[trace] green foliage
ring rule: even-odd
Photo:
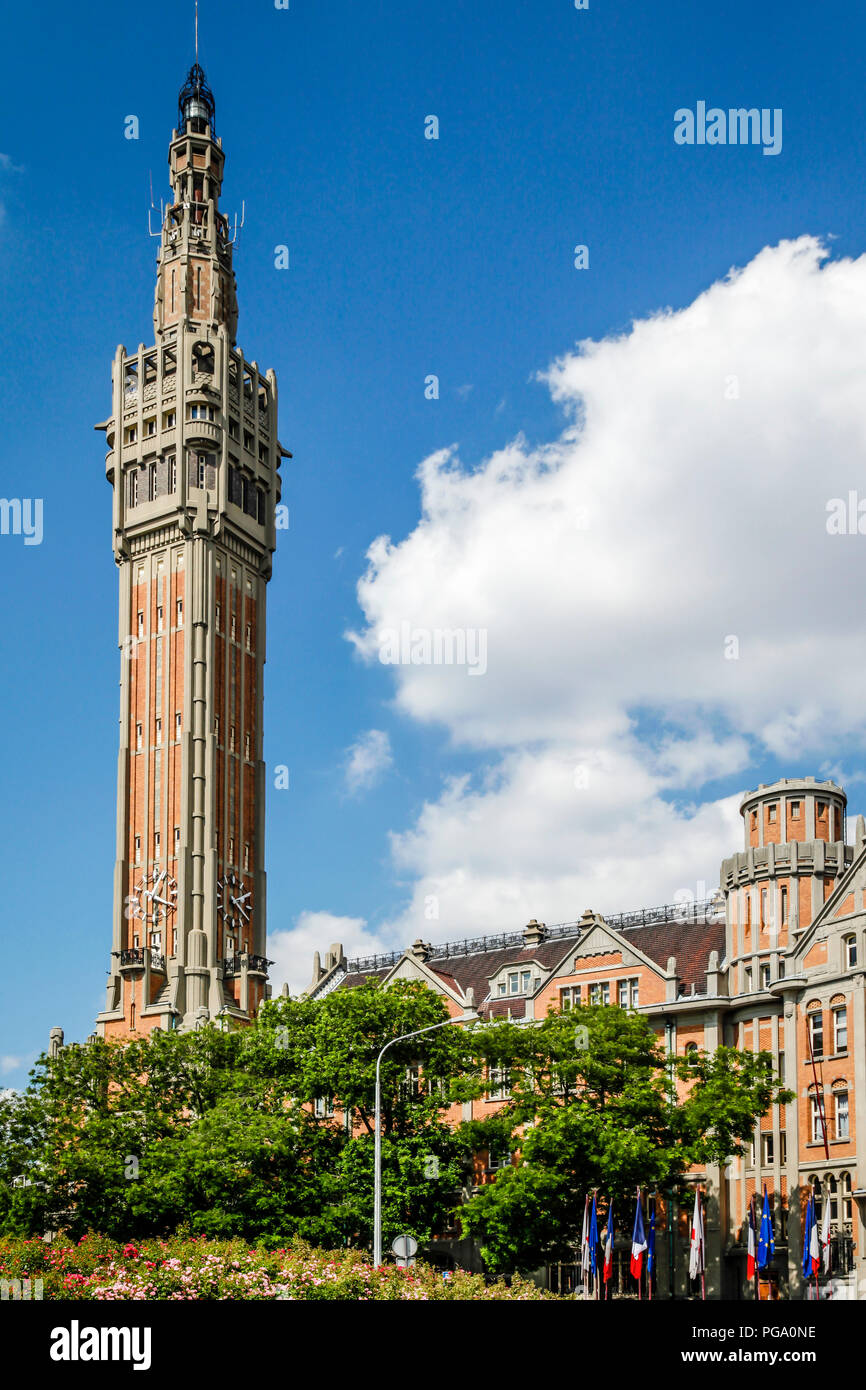
[[[486,1263],[492,1271],[537,1268],[547,1260],[571,1259],[580,1237],[585,1194],[594,1187],[621,1205],[631,1203],[636,1187],[677,1186],[690,1166],[726,1162],[751,1136],[755,1121],[773,1103],[786,1103],[792,1096],[778,1087],[769,1054],[741,1053],[725,1046],[689,1067],[681,1058],[669,1063],[647,1018],[613,1006],[589,1006],[564,1014],[551,1013],[533,1029],[501,1021],[474,1035],[475,1045],[511,1074],[511,1096],[503,1114],[513,1123],[512,1144],[520,1149],[520,1165],[501,1171],[495,1182],[481,1188],[459,1212],[463,1232],[479,1238]],[[676,1081],[683,1083],[684,1094],[678,1095]]]
[[[211,1026],[188,1034],[157,1032],[126,1045],[98,1040],[39,1060],[26,1093],[0,1100],[0,1234],[20,1238],[58,1229],[75,1241],[91,1231],[121,1241],[189,1236],[255,1241],[260,1250],[303,1239],[322,1246],[368,1246],[372,1239],[373,1131],[376,1060],[385,1042],[448,1020],[444,1001],[418,982],[399,982],[387,990],[371,986],[332,992],[322,1001],[273,1000],[252,1028],[227,1033]],[[638,1185],[675,1185],[691,1165],[723,1162],[749,1139],[757,1116],[786,1097],[773,1077],[769,1057],[720,1048],[691,1067],[664,1058],[648,1019],[615,1007],[590,1007],[525,1027],[502,1020],[470,1028],[444,1026],[388,1048],[381,1065],[383,1108],[383,1240],[408,1232],[423,1244],[452,1227],[457,1211],[465,1233],[478,1237],[491,1271],[532,1270],[549,1258],[568,1258],[582,1217],[584,1193],[593,1186],[620,1200]],[[483,1120],[461,1121],[459,1104],[491,1093],[490,1066],[510,1072],[511,1098]],[[518,1162],[476,1188],[477,1155],[519,1153]],[[313,1103],[333,1097],[336,1113]]]

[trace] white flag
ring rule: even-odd
[[[822,1273],[829,1274],[830,1256],[830,1207],[829,1194],[825,1193],[821,1230]]]
[[[588,1288],[591,1265],[589,1223],[589,1197],[586,1196],[583,1223],[581,1245],[581,1261],[582,1281],[584,1288]]]
[[[689,1267],[689,1275],[693,1280],[703,1273],[705,1267],[704,1254],[704,1234],[700,1187],[696,1191],[694,1209],[691,1228]]]

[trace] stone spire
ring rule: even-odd
[[[232,346],[236,340],[238,314],[235,276],[232,263],[232,242],[227,217],[218,209],[225,161],[221,140],[215,135],[215,101],[198,61],[190,69],[178,99],[178,129],[173,131],[168,156],[172,200],[165,210],[159,253],[153,325],[158,339],[165,329],[182,321],[187,325],[216,327],[225,323]]]

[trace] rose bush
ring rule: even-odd
[[[482,1275],[457,1270],[448,1276],[422,1261],[407,1270],[391,1264],[375,1270],[365,1252],[353,1249],[321,1250],[299,1240],[277,1250],[252,1247],[240,1240],[219,1241],[187,1236],[120,1243],[99,1235],[87,1235],[74,1244],[60,1236],[51,1244],[38,1239],[0,1238],[0,1280],[42,1279],[44,1299],[75,1300],[352,1300],[537,1300],[555,1297],[516,1276],[511,1284],[487,1282]]]

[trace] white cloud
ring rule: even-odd
[[[16,1071],[25,1065],[25,1058],[8,1054],[6,1055],[0,1055],[0,1073],[4,1074]]]
[[[270,971],[275,996],[280,992],[283,982],[288,982],[292,994],[297,994],[311,984],[314,952],[319,951],[323,964],[326,953],[333,944],[341,943],[348,957],[369,955],[393,949],[398,943],[390,936],[384,937],[367,931],[365,919],[335,915],[325,911],[301,913],[294,928],[269,934],[267,945],[269,957],[275,962]]]
[[[374,787],[393,763],[393,758],[388,734],[384,731],[373,729],[363,733],[347,752],[345,771],[346,784],[350,793],[356,794]]]
[[[441,449],[420,464],[421,518],[404,541],[375,540],[357,591],[366,626],[351,637],[362,657],[374,663],[385,628],[482,629],[487,632],[487,674],[471,681],[458,666],[393,666],[396,707],[418,723],[442,725],[453,745],[486,753],[485,771],[450,783],[392,843],[396,868],[415,877],[412,907],[395,928],[407,939],[421,925],[431,937],[517,924],[528,915],[574,917],[587,905],[610,909],[662,901],[702,876],[712,885],[720,859],[742,843],[733,800],[700,805],[701,785],[741,771],[745,788],[757,757],[775,755],[792,775],[862,751],[866,732],[866,666],[860,655],[858,594],[866,584],[866,536],[827,534],[827,502],[863,484],[866,259],[830,261],[820,241],[805,237],[766,249],[680,310],[658,312],[619,337],[579,343],[541,377],[566,415],[560,438],[534,449],[520,435],[473,470],[462,466],[455,448]],[[588,786],[575,786],[574,769],[587,765]],[[438,899],[439,921],[423,914]]]

